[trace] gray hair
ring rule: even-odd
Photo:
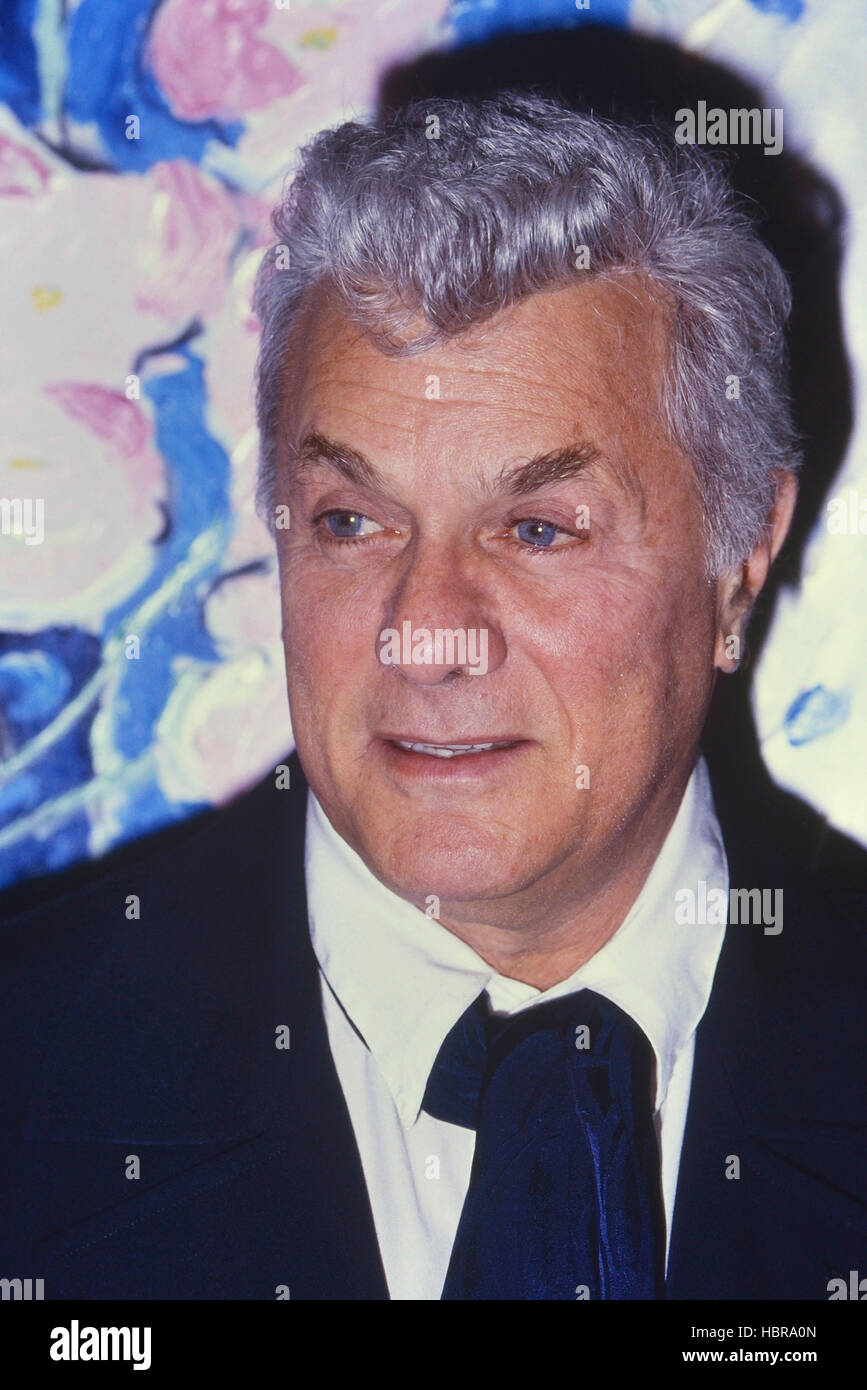
[[[256,374],[256,403],[260,440],[260,507],[273,529],[278,445],[278,408],[288,345],[306,293],[321,284],[386,353],[417,353],[467,330],[534,293],[586,279],[642,271],[670,296],[672,324],[661,406],[668,436],[692,463],[702,498],[709,575],[744,560],[766,530],[781,472],[800,466],[788,391],[785,328],[792,300],[785,274],[739,203],[719,162],[693,147],[680,146],[662,126],[632,126],[573,111],[549,99],[508,91],[494,100],[437,99],[410,104],[376,123],[348,122],[319,134],[300,152],[299,165],[271,219],[277,239],[259,268],[252,304],[262,327]],[[588,269],[575,268],[580,247],[588,250]],[[410,323],[428,325],[412,336]]]

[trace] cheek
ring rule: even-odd
[[[673,706],[693,690],[705,666],[710,667],[713,636],[713,613],[708,600],[703,605],[687,574],[680,585],[673,585],[670,576],[622,567],[589,571],[567,596],[541,607],[526,635],[532,645],[532,658],[579,729],[602,729],[626,707],[637,722],[667,720]]]
[[[286,660],[290,697],[297,701],[304,697],[311,708],[311,717],[319,720],[359,688],[362,675],[375,659],[377,624],[381,603],[345,572],[324,574],[313,565],[295,562],[290,556],[281,562],[281,599]],[[299,710],[295,717],[304,717],[306,710]],[[328,700],[322,700],[322,691],[328,691]]]
[[[535,616],[536,649],[540,656],[547,653],[549,660],[580,685],[593,680],[609,681],[619,672],[641,665],[648,639],[661,625],[670,597],[662,593],[649,576],[623,567],[603,569],[589,569],[559,596],[550,594]]]

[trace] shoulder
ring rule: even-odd
[[[51,1004],[72,993],[104,952],[133,924],[160,931],[170,950],[207,942],[215,947],[222,931],[231,932],[239,921],[265,919],[278,903],[303,898],[303,843],[307,785],[293,756],[291,786],[279,789],[272,774],[224,807],[205,810],[187,820],[121,848],[103,860],[79,865],[68,872],[17,885],[0,895],[0,973],[6,998],[19,1000],[20,1008],[51,1018]]]
[[[864,1006],[867,969],[867,854],[857,846],[832,844],[837,834],[826,829],[812,852],[780,834],[780,822],[770,821],[764,833],[756,831],[751,846],[729,849],[731,888],[762,891],[772,902],[774,922],[729,920],[708,1010],[699,1033],[704,1045],[720,1056],[743,1108],[764,1125],[774,1116],[822,1127],[834,1134],[867,1129],[867,1099],[863,1085],[863,1058],[867,1049],[867,1010]]]
[[[814,973],[818,981],[843,975],[863,964],[867,950],[867,849],[837,829],[807,803],[772,783],[763,771],[742,780],[713,777],[714,799],[728,858],[730,891],[740,895],[746,907],[746,894],[760,891],[777,921],[738,927],[742,939],[752,936],[752,947],[743,953],[752,970],[762,971],[762,961],[776,961],[773,970],[778,978]],[[854,988],[863,989],[863,976],[856,974],[848,983]]]

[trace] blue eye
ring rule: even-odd
[[[376,524],[362,514],[349,510],[329,512],[323,519],[331,535],[338,539],[354,539],[361,538],[365,533],[363,529],[366,522],[377,530]]]
[[[559,533],[560,528],[549,522],[536,519],[528,519],[517,522],[515,528],[521,541],[537,548],[546,548],[551,546]]]
[[[325,518],[326,524],[331,533],[337,536],[353,536],[359,533],[355,530],[361,523],[362,519],[359,514],[352,512],[335,512],[330,514]]]

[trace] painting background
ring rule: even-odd
[[[68,865],[232,796],[274,766],[290,746],[272,545],[254,510],[256,450],[251,383],[258,331],[248,303],[255,269],[270,238],[268,218],[297,147],[323,126],[371,111],[384,70],[425,50],[519,29],[580,25],[586,18],[665,38],[724,63],[762,87],[768,105],[784,107],[786,146],[802,152],[839,190],[848,214],[841,297],[856,409],[848,454],[831,491],[856,518],[867,490],[861,411],[867,356],[864,123],[865,18],[861,0],[594,0],[586,12],[567,0],[290,0],[156,0],[5,0],[0,13],[0,255],[4,325],[0,341],[0,497],[44,499],[44,542],[0,534],[0,886]],[[867,844],[864,770],[867,621],[867,533],[835,533],[824,506],[805,552],[799,585],[782,591],[754,680],[754,709],[762,752],[775,778]]]

